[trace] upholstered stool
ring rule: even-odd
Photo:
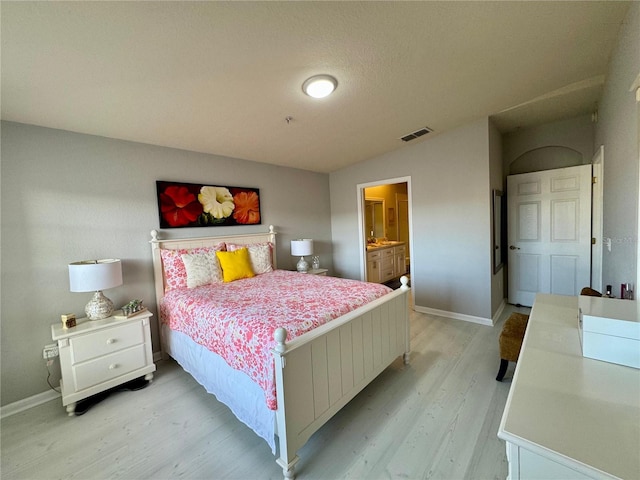
[[[496,380],[501,382],[507,370],[509,360],[510,361],[516,362],[518,359],[529,317],[528,315],[519,313],[512,313],[505,322],[499,338],[500,354],[501,361],[499,371]]]
[[[600,292],[589,287],[585,287],[581,290],[580,295],[585,296],[592,296],[601,297],[602,295]]]

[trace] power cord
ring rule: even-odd
[[[52,373],[49,367],[53,364],[54,360],[49,358],[46,362],[46,366],[48,374],[46,380],[48,384],[51,389],[58,393],[62,393],[60,389],[55,387],[51,384],[50,378]]]

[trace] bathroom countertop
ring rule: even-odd
[[[399,241],[387,241],[383,242],[367,244],[366,248],[368,252],[369,251],[378,250],[387,248],[391,248],[396,246],[400,246],[405,244],[405,242]]]

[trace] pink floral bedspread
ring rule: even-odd
[[[171,290],[165,297],[161,305],[160,319],[172,329],[184,333],[200,344],[221,356],[232,368],[246,372],[264,391],[268,407],[274,411],[277,407],[275,385],[274,361],[270,349],[276,344],[273,335],[276,328],[285,327],[288,341],[390,292],[389,288],[383,285],[330,277],[317,276],[282,270],[277,270],[254,277],[223,284],[207,285],[190,289]]]

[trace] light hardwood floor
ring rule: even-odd
[[[504,445],[496,436],[514,367],[511,363],[503,383],[494,381],[499,365],[498,338],[503,322],[512,311],[529,311],[508,306],[494,328],[424,314],[412,313],[412,353],[410,366],[398,360],[313,436],[299,452],[300,460],[296,468],[298,479],[506,479],[507,467]],[[58,399],[4,419],[1,423],[0,472],[2,480],[19,479],[269,479],[282,478],[282,473],[266,443],[245,426],[172,361],[161,361],[152,384],[141,391],[115,393],[82,416],[69,418]]]

